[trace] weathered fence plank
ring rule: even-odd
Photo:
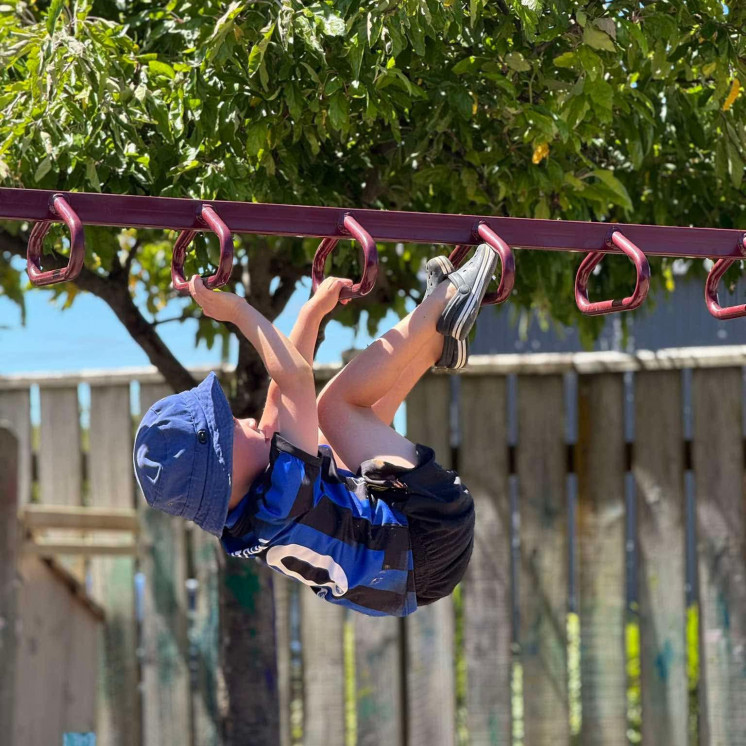
[[[317,597],[310,588],[301,588],[301,610],[304,692],[304,745],[311,746],[317,744],[325,746],[345,746],[345,680],[344,657],[344,630],[345,610]]]
[[[18,609],[22,623],[18,646],[18,668],[16,680],[16,719],[15,742],[19,746],[44,746],[61,743],[63,733],[70,731],[94,731],[96,703],[91,694],[96,691],[98,649],[95,643],[102,620],[102,611],[92,605],[73,576],[32,555],[24,555],[18,571],[21,581]]]
[[[275,611],[275,627],[277,658],[277,666],[280,730],[280,746],[291,746],[291,727],[290,712],[292,695],[291,678],[291,636],[290,613],[290,597],[289,588],[292,580],[277,574],[272,576]]]
[[[355,613],[355,657],[357,712],[357,746],[378,746],[383,743],[389,746],[402,746],[402,690],[400,620],[392,617],[372,617]]]
[[[145,577],[143,601],[142,636],[143,657],[141,662],[143,697],[143,729],[145,746],[177,746],[189,742],[190,702],[188,659],[186,580],[186,541],[184,520],[147,507],[144,499],[140,497],[143,548],[140,568]],[[144,413],[153,403],[172,392],[166,386],[148,384],[140,386],[140,412]]]
[[[15,693],[19,630],[18,619],[18,562],[20,547],[19,529],[17,520],[19,481],[19,444],[15,434],[0,420],[0,722],[5,735],[13,734],[15,729]],[[9,746],[16,746],[15,741],[11,741]]]
[[[495,746],[512,743],[511,703],[512,628],[511,595],[510,501],[508,483],[506,382],[504,377],[486,376],[463,380],[460,393],[461,413],[461,432],[459,473],[473,495],[476,511],[475,544],[471,561],[464,580],[464,631],[467,668],[467,691],[466,702],[468,729],[471,745]]]
[[[520,658],[523,668],[524,719],[525,743],[537,746],[566,744],[569,740],[568,688],[566,622],[568,581],[567,567],[566,456],[564,419],[563,380],[561,376],[519,376],[518,381],[518,428],[517,471],[519,482],[521,565],[519,578]]]
[[[38,462],[39,468],[39,489],[40,501],[46,504],[81,505],[83,501],[80,418],[77,387],[40,388],[41,419]],[[69,557],[64,560],[64,565],[82,581],[85,575],[85,563],[83,559]],[[50,531],[48,535],[50,542],[62,537],[61,532]],[[80,534],[74,534],[72,538],[80,538]]]
[[[685,635],[686,619],[685,596],[685,514],[683,405],[681,371],[640,372],[635,375],[635,443],[632,469],[635,479],[637,498],[638,582],[641,653],[642,740],[646,746],[664,743],[674,746],[687,746],[688,704]]]
[[[93,595],[106,610],[107,622],[104,628],[99,682],[101,694],[98,700],[98,739],[105,746],[139,744],[141,729],[140,701],[137,690],[138,683],[137,638],[134,591],[134,560],[128,557],[106,558],[93,558],[91,565]],[[90,490],[90,503],[98,507],[133,508],[134,480],[132,466],[132,445],[129,384],[111,386],[91,386],[91,393],[88,470]]]
[[[190,542],[194,568],[194,607],[190,614],[189,638],[190,642],[190,680],[194,746],[220,746],[223,742],[222,718],[227,709],[226,687],[220,663],[220,646],[219,559],[222,549],[215,538],[196,528],[189,531],[187,535]]]
[[[624,384],[621,374],[602,374],[593,376],[578,376],[578,434],[576,467],[578,483],[578,559],[581,666],[582,743],[595,746],[626,745],[626,684],[624,635],[625,625],[625,465]]]
[[[744,518],[744,471],[742,417],[742,373],[740,368],[707,371],[694,370],[692,390],[694,424],[693,437],[693,453],[696,491],[701,652],[700,663],[700,746],[743,746],[746,742],[746,604],[746,528]]]
[[[30,502],[31,498],[32,468],[32,432],[30,414],[30,396],[28,388],[14,391],[0,391],[0,420],[4,420],[10,424],[18,442],[18,505],[22,506]]]
[[[455,704],[456,700],[454,666],[454,613],[452,596],[420,609],[406,620],[407,660],[407,700],[408,746],[450,746],[455,743]],[[450,411],[451,391],[449,378],[444,376],[426,376],[417,385],[407,399],[407,435],[410,440],[427,444],[435,450],[437,462],[446,468],[451,467],[450,438]]]

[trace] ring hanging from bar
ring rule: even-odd
[[[365,296],[372,290],[376,282],[378,267],[378,255],[375,242],[371,235],[347,212],[342,220],[342,228],[352,236],[362,247],[364,260],[361,280],[349,288],[343,288],[340,294],[341,300]],[[312,267],[312,292],[315,293],[324,278],[324,269],[326,260],[341,239],[341,237],[327,237],[322,240],[315,254]]]
[[[731,258],[729,257],[720,258],[711,269],[705,282],[705,298],[708,310],[714,317],[720,320],[726,320],[746,316],[746,304],[731,306],[721,307],[718,298],[718,287],[723,276],[731,265],[746,258],[746,234],[743,234],[738,243],[738,250],[741,256]]]
[[[515,261],[513,253],[509,245],[489,227],[486,222],[480,221],[474,231],[475,235],[491,246],[500,257],[502,270],[500,281],[497,291],[485,294],[481,305],[490,305],[502,303],[509,297],[513,289],[515,281]],[[458,245],[450,254],[449,259],[456,268],[462,264],[472,246],[466,245]]]
[[[63,268],[42,271],[40,264],[43,251],[43,240],[51,225],[52,220],[45,220],[35,223],[28,240],[27,257],[27,273],[32,284],[36,286],[44,286],[75,279],[79,274],[84,264],[85,252],[84,232],[82,223],[78,216],[61,194],[54,194],[49,201],[49,211],[61,217],[70,231],[70,253],[68,264]]]
[[[203,222],[218,236],[220,245],[220,256],[218,270],[205,280],[205,286],[211,290],[225,285],[230,278],[233,267],[233,245],[231,231],[209,204],[202,204],[200,208],[199,220]],[[197,229],[187,229],[180,233],[173,247],[171,271],[173,287],[178,291],[187,291],[189,282],[184,275],[184,264],[187,248],[197,233]]]
[[[589,253],[582,261],[577,273],[575,284],[575,297],[578,308],[586,315],[601,315],[615,312],[632,310],[640,306],[644,301],[648,292],[650,281],[650,267],[647,259],[642,251],[619,231],[614,229],[607,240],[607,246],[615,246],[630,258],[635,266],[637,273],[636,285],[632,295],[621,300],[611,300],[596,302],[590,302],[588,296],[588,284],[591,274],[597,265],[603,260],[605,252],[597,251]]]

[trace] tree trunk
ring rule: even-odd
[[[220,593],[222,644],[222,665],[228,696],[227,720],[225,724],[226,746],[276,746],[280,741],[280,721],[272,571],[255,561],[227,557],[221,571]],[[232,411],[236,417],[260,417],[267,390],[268,378],[260,358],[253,348],[241,335],[237,335],[239,342],[239,353],[236,371],[236,389],[231,399]],[[252,284],[257,285],[265,280],[252,275]]]
[[[280,742],[278,676],[274,624],[274,604],[272,571],[256,562],[229,557],[223,566],[220,586],[221,600],[221,621],[223,668],[229,700],[225,730],[225,746],[276,746]]]

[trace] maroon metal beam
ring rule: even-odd
[[[84,225],[185,230],[206,230],[199,218],[203,205],[208,204],[233,233],[242,233],[339,238],[344,217],[348,213],[378,242],[400,242],[450,244],[474,244],[480,242],[474,233],[481,220],[513,248],[547,250],[622,253],[618,247],[607,242],[613,229],[618,229],[647,255],[706,258],[741,257],[743,230],[549,220],[472,215],[383,211],[363,209],[248,203],[223,201],[0,188],[0,219],[35,221],[60,221],[50,208],[50,199],[61,193]]]

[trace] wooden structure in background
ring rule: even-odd
[[[14,433],[0,421],[0,589],[0,717],[3,744],[36,746],[61,743],[63,733],[70,731],[93,731],[95,724],[98,649],[94,641],[105,622],[105,613],[87,594],[84,587],[70,571],[56,560],[42,558],[35,552],[24,551],[24,524],[19,518],[25,511],[18,503],[18,441]],[[36,510],[37,526],[57,526],[52,513]]]
[[[457,467],[478,505],[474,555],[459,595],[422,609],[406,620],[372,618],[348,613],[275,576],[282,746],[390,745],[395,746],[451,746],[455,744],[625,744],[630,721],[627,636],[630,614],[625,595],[625,543],[636,545],[642,743],[687,746],[692,718],[689,689],[696,688],[699,745],[746,744],[746,528],[744,485],[744,378],[746,347],[625,354],[605,353],[475,357],[457,381],[445,375],[428,375],[408,399],[407,418],[410,437],[432,444],[442,465]],[[222,746],[225,697],[218,646],[221,551],[216,541],[180,521],[145,508],[131,475],[132,416],[167,392],[154,370],[0,380],[0,419],[10,419],[18,436],[17,459],[0,441],[0,475],[17,462],[17,487],[0,484],[0,614],[7,621],[24,617],[26,606],[63,590],[79,617],[70,645],[100,629],[101,666],[97,686],[87,672],[68,671],[81,682],[76,691],[98,692],[95,720],[98,746]],[[14,592],[6,558],[23,545],[22,530],[77,530],[76,545],[111,543],[115,531],[125,530],[138,555],[89,556],[85,569],[94,603],[58,580],[60,571],[27,551],[19,567],[41,589],[35,598]],[[685,483],[695,486],[700,650],[698,680],[687,681],[685,538],[687,519]],[[19,625],[0,625],[0,722],[9,711],[23,645],[13,638]],[[79,384],[90,391],[90,424],[61,423],[87,399]],[[77,477],[42,450],[59,445],[81,470]],[[17,489],[23,509],[18,521],[8,520],[8,492]],[[568,624],[571,589],[581,638],[573,643]],[[42,423],[31,425],[30,396],[39,396]],[[636,495],[634,525],[627,520],[630,483]],[[334,366],[318,366],[319,378],[330,376]],[[86,730],[89,723],[74,723],[67,729]]]

